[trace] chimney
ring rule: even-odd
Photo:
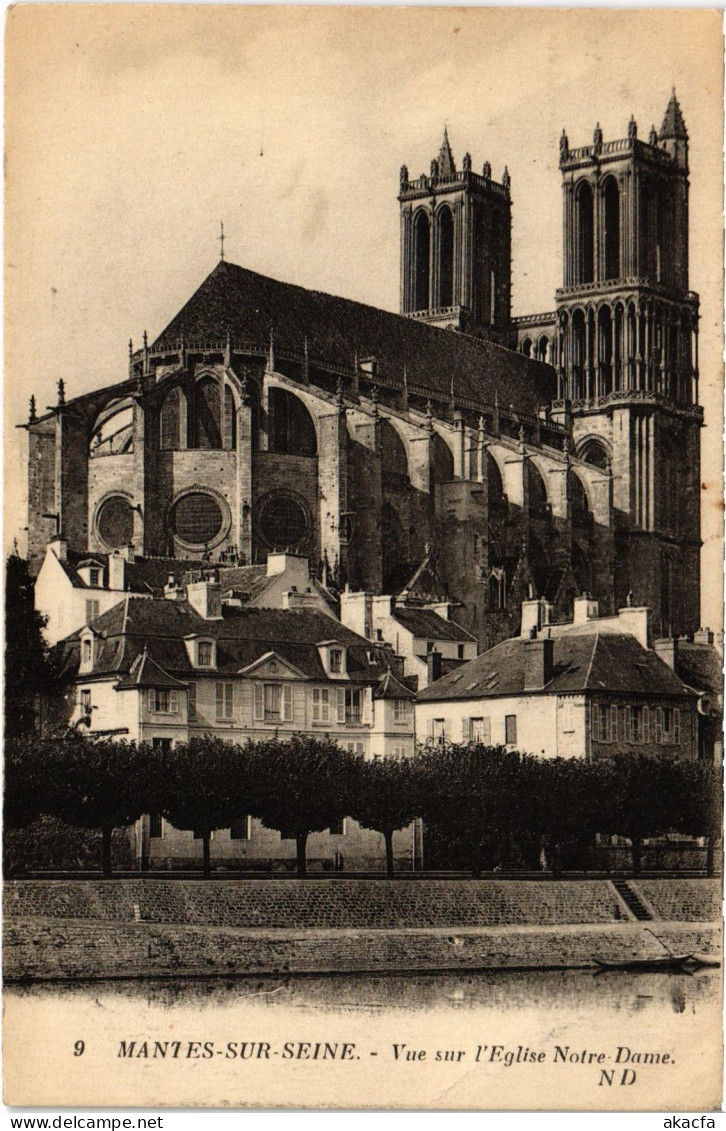
[[[714,633],[708,628],[701,628],[694,633],[693,638],[693,642],[697,644],[714,645]]]
[[[429,686],[441,678],[442,670],[442,656],[435,648],[427,654],[427,681]]]
[[[318,609],[318,598],[316,593],[308,586],[304,592],[299,592],[295,586],[292,586],[290,590],[282,595],[282,609]]]
[[[340,621],[348,628],[367,639],[373,639],[372,608],[372,594],[363,591],[359,592],[351,592],[347,587],[340,595]]]
[[[218,619],[222,618],[221,597],[221,586],[218,582],[207,579],[199,581],[187,583],[187,601],[203,619]]]
[[[164,598],[168,600],[178,601],[182,601],[186,599],[186,590],[185,586],[177,581],[175,575],[170,574],[164,589]]]
[[[548,637],[539,637],[535,635],[523,642],[524,656],[524,691],[542,690],[553,678],[553,668],[554,640]]]
[[[116,551],[108,556],[108,579],[107,583],[110,590],[123,591],[125,588],[125,573],[126,561],[123,555]]]
[[[67,560],[68,543],[62,536],[58,536],[47,544],[47,551],[52,551],[59,561],[66,562]]]
[[[120,548],[116,551],[125,561],[130,563],[135,561],[136,556],[134,543],[130,543],[125,546]]]
[[[659,658],[673,670],[675,670],[678,651],[678,641],[676,636],[666,637],[655,641],[653,646],[655,651]]]
[[[543,627],[550,624],[551,606],[543,597],[536,599],[530,599],[522,602],[522,608],[520,636],[524,639],[528,639],[533,628],[538,631]]]
[[[581,625],[590,621],[598,619],[599,613],[599,602],[588,593],[584,593],[579,597],[575,598],[573,604],[573,625]]]

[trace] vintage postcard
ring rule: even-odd
[[[6,16],[5,419],[6,626],[4,868],[4,1100],[9,1106],[714,1111],[722,1104],[722,656],[723,38],[721,13],[702,10],[271,7],[69,3],[12,6]]]

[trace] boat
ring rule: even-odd
[[[701,964],[695,960],[693,953],[680,955],[676,954],[668,954],[654,957],[632,958],[619,958],[607,959],[593,956],[592,960],[600,970],[665,971],[687,971],[689,967],[693,968]]]

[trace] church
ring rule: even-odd
[[[411,604],[446,600],[454,618],[485,649],[519,631],[522,599],[544,598],[561,619],[572,615],[574,598],[588,592],[607,616],[630,604],[652,608],[655,635],[692,633],[700,623],[700,431],[704,418],[698,402],[698,297],[688,286],[688,134],[674,91],[660,129],[641,139],[634,118],[621,139],[606,141],[597,126],[591,144],[572,149],[564,132],[559,144],[563,203],[564,276],[552,312],[511,316],[511,182],[507,169],[497,181],[486,161],[477,171],[468,152],[457,164],[446,134],[428,172],[415,177],[400,168],[400,314],[270,279],[222,259],[162,333],[129,352],[126,379],[72,399],[59,382],[58,403],[42,415],[30,408],[28,554],[36,573],[50,543],[62,537],[76,556],[130,548],[134,556],[248,566],[282,551],[308,558],[315,579],[334,592],[407,595]]]

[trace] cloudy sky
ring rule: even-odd
[[[691,286],[702,296],[702,386],[708,426],[703,433],[706,620],[715,623],[720,590],[721,412],[722,17],[715,11],[642,10],[261,8],[102,4],[14,7],[7,19],[6,364],[5,411],[6,545],[24,527],[25,433],[13,427],[27,417],[27,398],[34,392],[40,409],[54,402],[56,381],[63,377],[69,397],[125,377],[128,340],[157,335],[213,267],[219,256],[219,221],[225,221],[227,259],[275,277],[396,310],[398,299],[398,169],[403,162],[418,176],[438,150],[445,120],[457,162],[468,149],[476,168],[489,159],[496,177],[509,166],[513,201],[513,313],[549,310],[561,278],[561,198],[557,163],[559,134],[565,125],[572,147],[589,143],[598,120],[606,140],[625,136],[630,113],[635,113],[641,136],[660,121],[675,84],[691,139]]]

